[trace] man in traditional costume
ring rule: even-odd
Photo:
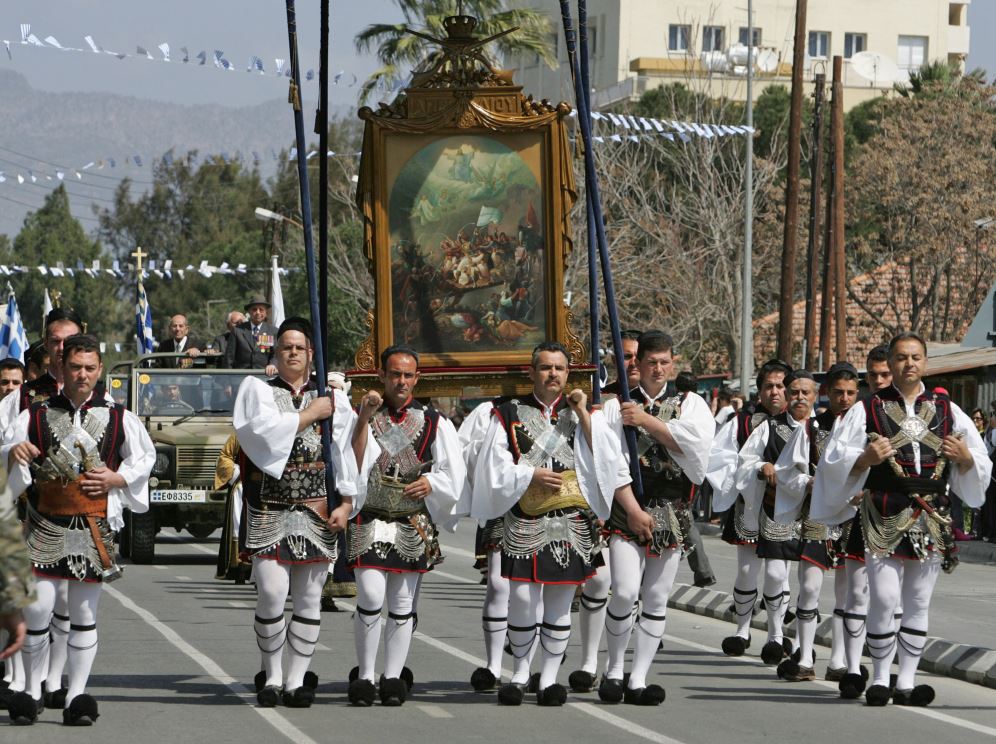
[[[73,310],[55,307],[45,318],[44,336],[42,342],[49,362],[42,374],[26,382],[14,393],[5,397],[0,404],[0,442],[8,441],[11,426],[20,412],[27,409],[31,403],[45,400],[61,391],[63,383],[62,358],[62,345],[66,338],[83,332],[83,322]],[[67,688],[61,685],[68,653],[67,642],[70,622],[68,614],[67,582],[62,582],[58,584],[51,626],[51,642],[44,652],[48,655],[48,661],[42,664],[43,695],[46,706],[61,709],[64,705]],[[25,690],[25,677],[22,656],[18,653],[11,658],[7,665],[10,674],[8,691],[13,692]],[[22,521],[24,516],[23,502],[20,509]],[[97,387],[103,389],[103,382],[98,380]],[[8,690],[0,694],[0,702]]]
[[[275,353],[276,377],[265,381],[249,375],[240,385],[233,409],[233,424],[240,448],[239,463],[245,505],[240,525],[240,549],[251,558],[258,595],[253,624],[264,667],[256,679],[258,705],[271,708],[280,702],[289,707],[308,707],[313,703],[317,678],[307,671],[320,634],[320,596],[330,562],[336,559],[337,533],[346,528],[357,490],[358,471],[350,441],[356,417],[342,391],[332,390],[333,396],[319,396],[311,368],[313,357],[311,324],[304,318],[287,318],[277,331]],[[332,507],[327,481],[327,464],[323,460],[318,423],[331,418],[332,461],[340,504]],[[285,621],[284,608],[289,593],[293,607],[290,622]],[[286,645],[288,661],[285,677],[282,656]]]
[[[858,508],[862,523],[870,598],[866,639],[874,670],[865,697],[868,706],[884,706],[890,699],[898,705],[927,706],[936,694],[928,684],[917,685],[915,675],[926,640],[930,599],[940,570],[952,571],[957,562],[949,513],[949,489],[973,509],[982,505],[992,469],[985,447],[969,417],[943,393],[927,390],[922,382],[927,362],[926,344],[917,334],[908,332],[895,336],[889,344],[889,363],[893,383],[852,408],[836,427],[828,443],[814,483],[813,501],[837,512],[825,518],[828,523],[843,523],[856,513],[852,499],[862,493]],[[890,690],[889,667],[898,644],[898,673],[894,690]],[[901,601],[903,609],[902,625],[894,628],[894,614]]]
[[[511,582],[508,622],[508,638],[515,664],[511,681],[499,689],[500,704],[521,705],[530,671],[530,652],[538,637],[541,647],[541,666],[536,699],[540,705],[561,706],[566,700],[566,689],[556,681],[570,635],[570,608],[576,586],[593,576],[597,535],[593,518],[608,519],[613,497],[621,501],[629,519],[629,526],[639,538],[650,539],[652,518],[638,506],[628,485],[629,477],[619,453],[620,444],[599,411],[589,415],[584,393],[578,389],[564,396],[570,356],[561,344],[547,341],[534,348],[529,374],[534,387],[531,395],[511,398],[494,409],[492,421],[479,452],[473,480],[472,517],[489,520],[504,515],[501,548],[501,574]]]
[[[806,420],[804,425],[797,428],[774,465],[777,483],[774,510],[775,523],[791,524],[799,534],[798,578],[799,586],[796,615],[798,656],[780,662],[778,676],[791,681],[815,681],[814,660],[814,642],[819,614],[819,599],[825,571],[835,569],[835,608],[831,619],[832,635],[830,670],[845,671],[843,621],[847,582],[843,566],[844,549],[842,531],[839,526],[829,527],[812,519],[810,515],[810,498],[813,477],[834,424],[857,401],[858,374],[853,365],[845,362],[833,365],[828,371],[826,379],[829,408],[821,414]],[[793,395],[797,382],[790,384],[790,411],[797,398]]]
[[[673,371],[672,338],[661,331],[647,331],[639,336],[637,358],[641,383],[631,392],[632,400],[622,404],[617,398],[606,403],[603,413],[621,441],[624,425],[636,427],[643,496],[641,507],[653,520],[653,532],[649,542],[632,533],[621,503],[615,502],[605,529],[608,533],[612,587],[605,626],[608,637],[608,666],[599,688],[599,698],[607,702],[658,706],[666,695],[661,685],[647,683],[647,675],[664,633],[667,602],[687,540],[678,512],[693,499],[693,487],[703,481],[715,428],[714,419],[702,396],[690,392],[667,395],[667,383]],[[634,627],[633,606],[639,598],[642,603],[628,684],[624,684],[625,653]]]
[[[742,656],[750,645],[750,625],[758,593],[757,589],[761,563],[756,551],[758,536],[758,514],[752,503],[749,508],[736,486],[736,474],[740,452],[753,430],[784,411],[786,403],[786,378],[792,370],[788,365],[778,360],[770,360],[761,367],[757,376],[758,402],[756,408],[742,410],[719,430],[713,442],[706,476],[713,488],[713,512],[727,511],[722,539],[737,548],[737,575],[733,587],[734,610],[737,627],[735,634],[724,639],[721,646],[725,654],[732,656]]]
[[[867,669],[860,664],[865,645],[869,599],[867,572],[865,566],[865,549],[860,516],[856,513],[853,518],[842,525],[842,541],[844,549],[847,586],[842,618],[844,636],[845,668],[841,670],[832,665],[827,671],[826,680],[837,681],[841,697],[845,699],[858,699],[865,690],[868,674]],[[869,396],[892,385],[892,376],[888,363],[888,347],[878,345],[867,354],[865,378]],[[811,507],[811,513],[815,519],[833,515],[839,510],[836,505],[813,501]],[[901,623],[902,609],[901,602],[895,612],[895,628]]]
[[[16,496],[28,491],[27,541],[37,581],[38,599],[25,610],[27,637],[24,647],[27,690],[10,701],[9,708],[14,723],[33,723],[43,706],[41,684],[48,659],[49,628],[59,584],[67,585],[69,628],[67,641],[69,682],[62,722],[68,725],[91,725],[98,716],[97,702],[84,691],[97,650],[96,614],[103,581],[120,577],[121,570],[113,560],[115,531],[123,528],[123,507],[138,513],[148,511],[148,479],[155,457],[154,446],[140,421],[122,406],[108,402],[97,385],[104,372],[98,342],[93,336],[75,335],[61,342],[63,388],[58,394],[32,404],[16,418],[2,452],[9,457],[11,492]]]
[[[350,523],[348,539],[350,565],[355,574],[357,589],[354,635],[358,664],[357,677],[350,681],[348,694],[351,704],[364,707],[371,705],[377,693],[383,706],[398,706],[404,704],[414,678],[405,666],[415,624],[415,607],[420,577],[442,559],[437,538],[437,524],[452,532],[466,507],[460,507],[466,473],[455,427],[434,408],[415,400],[413,393],[419,377],[417,352],[408,346],[393,346],[383,350],[378,375],[385,392],[369,391],[363,398],[352,443],[358,460],[376,456],[376,462],[356,502],[360,512]],[[384,605],[388,608],[383,674],[375,688],[375,669]]]
[[[765,561],[763,593],[767,617],[768,640],[761,650],[761,660],[770,665],[778,664],[783,656],[791,653],[792,645],[784,636],[784,620],[789,598],[788,586],[789,562],[798,562],[803,548],[801,521],[780,522],[775,519],[775,464],[797,428],[805,426],[812,415],[818,392],[818,386],[810,372],[796,369],[786,379],[788,403],[786,411],[769,419],[764,426],[756,427],[740,452],[736,487],[745,500],[746,510],[759,514],[759,531],[757,555]],[[812,525],[809,534],[826,531],[823,525]]]

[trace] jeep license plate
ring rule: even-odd
[[[150,497],[150,503],[206,503],[207,499],[207,492],[198,490],[152,490]]]

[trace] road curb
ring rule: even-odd
[[[925,671],[996,689],[996,650],[957,643],[940,638],[928,637],[919,668]],[[695,614],[732,622],[732,597],[728,593],[676,582],[669,598],[668,606]],[[827,647],[831,646],[831,622],[829,613],[823,613],[823,619],[817,629],[816,641],[819,645]],[[766,615],[762,609],[752,620],[751,627],[766,632]],[[786,635],[794,636],[794,628],[790,626],[786,630]]]

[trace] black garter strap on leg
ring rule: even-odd
[[[254,631],[256,635],[257,645],[260,651],[264,653],[274,653],[280,650],[286,641],[286,623],[278,629],[268,635],[261,633],[259,628],[254,627]],[[283,614],[272,618],[262,618],[257,615],[253,617],[256,625],[270,626],[282,621],[285,619]],[[280,641],[279,645],[271,649],[263,648],[263,641],[268,641],[281,635],[285,635]]]
[[[503,633],[507,631],[508,627],[507,623],[508,619],[507,616],[503,617],[496,617],[482,616],[482,626],[484,633],[488,634],[497,633]],[[490,629],[486,626],[489,624],[500,624],[504,626],[496,629]]]
[[[509,634],[507,639],[513,658],[519,660],[527,656],[533,645],[536,639],[539,626],[538,624],[527,626],[516,626],[509,624],[507,628]],[[517,643],[511,636],[512,633],[530,634],[529,639],[522,643]]]
[[[757,589],[747,591],[739,590],[735,586],[733,590],[734,596],[734,612],[739,617],[743,617],[752,613],[757,599],[758,593]],[[745,610],[741,612],[740,606],[746,606]],[[740,597],[746,597],[749,599],[740,599]]]
[[[780,609],[784,598],[784,593],[779,593],[771,596],[765,594],[762,595],[765,604],[765,608],[769,613]]]
[[[402,625],[414,617],[416,613],[413,611],[406,614],[401,614],[395,613],[388,611],[388,618],[395,621],[398,626]]]
[[[321,619],[306,618],[293,614],[287,627],[287,635],[286,640],[289,644],[292,650],[300,656],[309,658],[313,656],[315,652],[318,640],[317,635],[315,640],[308,639],[295,632],[292,628],[294,623],[298,623],[305,626],[320,627]],[[310,646],[310,652],[301,650],[295,643],[295,640],[299,645]]]
[[[607,617],[617,623],[624,623],[628,621],[629,625],[616,632],[609,628],[609,624],[606,620],[605,627],[605,632],[615,637],[619,637],[630,630],[632,626],[633,616],[632,612],[622,616],[617,616],[607,609]]]
[[[796,613],[797,619],[805,621],[816,620],[818,616],[818,608],[806,609],[797,608]]]
[[[641,613],[640,618],[641,622],[637,622],[636,626],[639,630],[649,636],[660,640],[663,636],[664,632],[663,631],[659,634],[655,634],[648,631],[644,626],[643,620],[662,622],[666,622],[666,615],[656,615],[645,612]]]
[[[843,614],[845,631],[853,638],[859,637],[865,630],[867,615],[857,614],[844,612]],[[858,621],[856,629],[852,631],[851,624],[847,621]]]
[[[557,625],[543,621],[540,626],[540,643],[544,651],[551,655],[563,655],[566,651],[566,646],[569,640],[571,628],[570,624],[564,625]],[[554,644],[553,643],[563,644],[564,648],[559,651],[551,650],[546,643]],[[560,633],[567,634],[562,637],[558,637],[555,633]]]
[[[868,648],[869,655],[874,659],[879,660],[890,658],[894,651],[896,640],[896,632],[891,632],[880,634],[874,634],[870,632],[866,634],[866,644]],[[873,641],[888,641],[884,644],[873,644]]]
[[[899,644],[903,651],[909,655],[917,657],[921,656],[926,644],[926,631],[901,626],[898,631],[897,638]],[[919,646],[914,645],[911,639],[904,636],[910,636],[923,639]]]
[[[582,592],[580,599],[580,603],[581,607],[588,611],[592,612],[602,608],[608,603],[608,597],[602,598],[594,598],[587,595]]]
[[[845,618],[846,614],[844,610],[835,608],[833,611],[833,615],[841,618]]]

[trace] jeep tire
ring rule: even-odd
[[[156,528],[154,514],[149,511],[141,514],[130,512],[126,527],[127,531],[127,541],[131,560],[136,564],[149,564],[154,561]]]

